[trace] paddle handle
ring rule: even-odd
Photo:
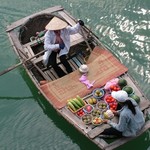
[[[92,49],[89,44],[83,31],[83,27],[81,27],[81,32],[85,42],[86,42],[87,45],[90,51],[91,53],[92,51]]]
[[[43,53],[47,51],[48,50],[44,50],[38,53],[32,57],[29,58],[24,61],[14,65],[8,68],[1,72],[0,71],[0,76],[2,76],[2,75],[7,73],[11,71],[12,70],[13,70],[24,63],[27,63],[25,62],[29,61],[34,58]]]
[[[23,64],[23,62],[21,62],[17,64],[8,68],[7,69],[2,71],[1,73],[0,71],[0,76],[4,75],[2,74],[6,74],[6,73],[11,71],[12,70],[13,70],[19,66]]]

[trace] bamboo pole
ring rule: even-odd
[[[0,72],[0,76],[1,76],[11,71],[12,70],[13,70],[23,64],[31,60],[41,54],[45,52],[47,50],[44,50],[40,52],[35,55],[34,56],[27,59],[23,61],[8,68]]]
[[[81,27],[81,33],[84,39],[84,40],[86,43],[90,51],[91,53],[92,51],[92,49],[89,44],[87,40],[83,31],[83,27]]]
[[[49,79],[42,71],[34,62],[30,61],[30,64],[31,62],[34,66],[40,73],[46,80],[50,80]],[[27,58],[27,57],[24,52],[23,52],[19,49],[17,50],[20,52]]]

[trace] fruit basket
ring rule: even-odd
[[[96,108],[95,107],[91,113],[92,116],[95,117],[99,117],[101,115],[102,111],[100,109]]]
[[[83,117],[86,113],[84,111],[82,107],[81,109],[76,112],[76,114],[79,118]]]
[[[117,85],[111,85],[110,88],[110,92],[114,91],[118,91],[121,90],[120,86],[116,84]]]
[[[112,94],[108,94],[106,95],[105,95],[104,99],[109,105],[109,103],[113,103],[116,102],[116,98],[115,100],[111,95]]]
[[[115,99],[109,94],[105,96],[104,99],[107,103],[109,107],[109,109],[116,110],[118,105],[118,104],[116,100],[117,99]]]
[[[90,104],[93,105],[93,106],[97,104],[97,99],[93,97],[91,97],[86,101]]]
[[[92,93],[94,98],[99,99],[101,99],[104,95],[105,94],[104,89],[100,88],[95,88],[97,89],[94,89]]]
[[[83,109],[85,113],[91,113],[93,111],[94,107],[92,105],[88,104],[86,104],[83,108]]]
[[[92,123],[92,116],[89,114],[85,114],[82,118],[82,120],[84,124],[88,124]]]
[[[96,126],[100,125],[104,122],[103,121],[100,117],[93,117],[92,122],[93,125]]]
[[[97,103],[97,108],[101,110],[102,111],[107,110],[109,107],[107,103],[105,101],[101,100]]]
[[[69,110],[73,113],[76,113],[80,110],[87,104],[83,99],[78,96],[76,98],[72,98],[68,100],[66,105]]]

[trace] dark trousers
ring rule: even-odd
[[[52,52],[49,58],[49,60],[47,66],[48,68],[50,64],[51,65],[59,77],[61,77],[67,74],[59,67],[57,63],[57,58],[56,60],[57,56],[57,52]],[[64,66],[67,72],[70,73],[73,71],[72,68],[68,62],[66,58],[66,55],[62,55],[61,57],[60,55],[60,61]]]
[[[101,134],[102,135],[108,135],[116,137],[122,137],[122,132],[119,131],[112,127],[109,128],[104,130]]]

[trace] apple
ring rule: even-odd
[[[86,105],[86,109],[89,113],[92,109],[92,106],[88,105],[87,107]]]

